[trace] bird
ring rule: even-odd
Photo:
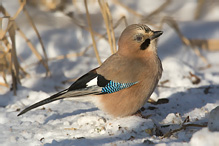
[[[32,105],[21,111],[18,115],[19,116],[33,109],[48,103],[58,100],[68,98],[79,101],[93,102],[98,108],[113,117],[124,117],[133,115],[138,112],[140,108],[142,108],[149,98],[155,89],[162,75],[163,70],[161,61],[157,54],[157,38],[163,34],[163,31],[155,31],[151,29],[145,24],[132,24],[126,27],[119,37],[118,44],[118,48],[117,52],[113,54],[108,58],[98,67],[90,71],[79,78],[68,88]]]

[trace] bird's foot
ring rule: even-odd
[[[137,116],[142,118],[147,119],[152,116],[150,115],[143,115],[142,112],[143,111],[146,109],[143,107],[142,108],[137,111],[137,112],[133,114],[133,116]]]

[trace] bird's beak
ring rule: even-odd
[[[149,38],[152,40],[159,37],[159,36],[163,34],[163,31],[153,31],[153,35]]]

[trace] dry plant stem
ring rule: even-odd
[[[129,12],[139,17],[143,17],[144,16],[130,8],[123,4],[118,0],[113,0],[114,3],[118,5],[119,5],[124,8]]]
[[[124,21],[126,28],[128,25],[128,24],[125,16],[122,16],[115,24],[113,27],[113,31],[114,30],[119,26],[117,25],[121,24],[122,20]],[[108,33],[105,33],[102,35],[101,36],[105,37],[107,34]],[[98,38],[98,39],[99,40],[101,37]]]
[[[5,51],[0,49],[1,50],[0,53],[0,75],[3,77],[4,83],[1,83],[0,81],[0,85],[7,87],[9,87],[9,86],[6,79],[6,71],[8,68],[8,64],[6,58],[7,52],[5,52]]]
[[[67,58],[77,57],[82,56],[87,52],[87,50],[93,46],[93,44],[89,44],[91,45],[87,46],[85,50],[81,52],[77,53],[72,53],[64,55],[62,55],[47,59],[50,61],[53,60],[59,60]],[[124,21],[126,27],[127,25],[128,27],[128,24],[125,16],[122,16],[115,24],[113,27],[113,29],[116,29],[121,22]],[[34,65],[38,64],[38,62],[34,63],[24,66],[26,67],[23,68],[27,68]],[[107,34],[106,32],[105,34],[101,35],[97,40],[97,41],[101,39],[102,38],[101,36],[104,36],[105,37]],[[73,78],[73,80],[71,79],[63,82],[70,82],[75,81]]]
[[[92,44],[90,44],[84,51],[77,53],[72,53],[64,55],[60,55],[52,58],[49,58],[49,60],[61,60],[62,59],[76,57],[83,56],[88,49],[88,47],[92,47]]]
[[[6,30],[1,33],[0,32],[0,37],[1,41],[6,34],[8,32],[9,28],[12,28],[10,27],[14,24],[10,23],[9,23],[6,29]]]
[[[86,14],[89,27],[89,31],[91,35],[93,43],[93,45],[96,57],[99,64],[100,66],[102,63],[100,59],[96,44],[94,36],[92,29],[92,27],[89,13],[87,5],[87,0],[84,0],[84,2],[86,10]]]
[[[112,42],[111,35],[109,27],[109,20],[107,19],[109,19],[106,11],[107,7],[106,9],[106,2],[104,1],[103,3],[103,0],[98,0],[98,2],[100,6],[101,13],[103,17],[105,24],[107,32],[108,37],[108,41],[110,45],[112,55],[113,53],[114,55],[114,51],[112,46]]]
[[[201,53],[198,48],[199,47],[193,47],[194,51],[198,57],[199,56],[208,66],[209,64],[207,60]]]
[[[122,19],[124,21],[126,28],[128,25],[128,24],[127,20],[125,16],[123,16],[114,24],[113,29],[117,28],[117,26],[121,23]]]
[[[186,125],[181,125],[183,126],[179,128],[172,131],[168,132],[162,136],[162,138],[166,138],[169,137],[175,133],[179,131],[184,130],[188,127],[207,127],[207,125],[193,124],[184,124]]]
[[[116,29],[117,28],[120,23],[121,25],[122,19],[124,22],[126,27],[127,25],[128,27],[128,24],[125,16],[122,16],[115,24],[113,27],[113,29]],[[92,45],[91,43],[90,45],[86,47],[85,51],[83,51],[83,56],[89,48],[93,46]],[[106,37],[107,33],[102,34],[104,35],[100,35],[103,36],[105,39],[105,35]],[[98,41],[103,37],[99,37],[98,39],[97,37],[97,41]],[[72,53],[72,55],[74,54],[76,53]]]
[[[16,95],[17,82],[20,83],[19,76],[19,64],[17,58],[16,50],[15,37],[15,28],[13,24],[12,26],[9,30],[9,35],[11,39],[12,44],[11,53],[11,63],[10,67],[12,75],[13,87],[14,95]],[[9,23],[13,23],[15,22],[9,21]]]
[[[12,48],[10,44],[6,38],[4,40],[5,44],[7,44],[7,48],[8,48],[5,52],[5,58],[6,64],[6,68],[7,70],[9,65],[7,64],[11,64],[11,48]],[[22,71],[22,72],[25,76],[29,76],[29,75],[20,65],[18,61],[19,71],[19,72]],[[6,78],[6,72],[3,73],[3,78],[6,84],[8,84]],[[6,59],[7,56],[9,56],[7,60]],[[18,74],[18,76],[20,80],[20,76]],[[9,63],[6,61],[9,60]]]
[[[16,94],[17,83],[20,83],[20,69],[26,76],[27,74],[23,68],[20,65],[18,61],[16,50],[16,43],[15,39],[16,33],[17,24],[14,21],[24,8],[25,4],[26,4],[26,0],[20,0],[20,6],[14,16],[12,18],[2,5],[0,5],[0,10],[3,14],[4,15],[3,18],[8,18],[9,21],[7,26],[6,30],[1,30],[0,36],[1,42],[4,42],[5,46],[8,49],[5,51],[3,46],[3,51],[4,51],[6,55],[5,58],[6,56],[5,60],[8,65],[1,73],[5,82],[5,84],[7,84],[5,74],[7,69],[11,74],[12,79],[13,85],[12,83],[14,94]],[[39,38],[42,44],[41,37],[40,39],[39,34],[37,31],[35,26],[34,28],[34,24],[33,22],[31,23]],[[8,37],[5,37],[7,32],[9,33],[10,43],[7,38]],[[26,15],[28,15],[27,11],[25,11],[26,13]],[[29,19],[31,22],[30,18],[29,16]],[[23,32],[23,36],[25,36],[24,34]],[[33,48],[35,49],[34,46]],[[48,64],[47,67],[48,69]],[[41,60],[43,60],[42,58]],[[4,85],[3,83],[2,85]],[[1,19],[2,21],[2,18]],[[44,50],[45,52],[45,49]]]
[[[120,23],[121,25],[122,19],[124,22],[126,27],[127,25],[128,27],[128,24],[125,16],[122,16],[115,24],[113,27],[113,29],[116,29],[117,28]],[[87,52],[87,48],[88,50],[91,46],[92,48],[92,44],[91,44],[85,49]],[[108,33],[105,33],[102,35],[101,36],[105,37],[107,34]],[[101,39],[103,37],[99,37],[98,39],[97,37],[97,41]],[[85,52],[84,51],[84,53],[85,53]]]
[[[82,12],[81,11],[77,4],[77,0],[72,0],[73,7],[74,5],[76,9],[78,12]]]
[[[82,25],[78,23],[78,21],[75,17],[71,17],[69,18],[73,19],[73,21],[76,25],[82,29],[87,30],[85,31],[89,31],[89,27],[88,29],[87,27]],[[93,29],[93,34],[97,36],[105,39],[106,40],[108,39],[106,37],[102,35],[97,32],[96,33]],[[68,16],[68,15],[67,14],[67,16]]]
[[[47,64],[46,66],[45,61],[44,62],[42,57],[36,49],[31,42],[20,29],[21,28],[17,27],[17,30],[20,34],[25,40],[26,41],[28,46],[29,46],[32,51],[36,56],[41,63],[42,61],[42,63],[46,69]]]
[[[113,30],[118,27],[118,25],[122,22],[120,21],[124,21],[126,28],[128,25],[128,24],[127,20],[125,16],[123,16],[114,24],[113,29]],[[89,31],[89,28],[86,27],[81,25],[77,22],[76,18],[72,17],[70,18],[74,18],[73,19],[76,25],[82,29]],[[96,36],[100,38],[105,38],[103,39],[107,40],[106,36],[107,34],[108,33],[100,34],[97,32],[93,31],[93,32]]]
[[[72,57],[74,57],[77,56],[75,57],[82,56],[83,56],[89,48],[93,46],[91,43],[89,46],[87,46],[85,50],[81,52],[77,53],[71,53],[66,55],[62,55],[52,58],[48,59],[50,60],[61,59]],[[113,29],[116,29],[117,28],[120,23],[121,25],[122,20],[124,20],[125,26],[128,26],[128,24],[125,16],[122,16],[115,24],[113,27]],[[100,36],[98,37],[100,38],[97,38],[97,41],[106,36],[108,34],[106,33],[104,34]],[[103,36],[102,38],[101,36],[102,36]]]
[[[75,15],[66,14],[65,12],[65,15],[72,19],[75,24],[82,29],[87,30],[85,31],[89,31],[89,27],[88,29],[87,27],[80,24],[78,20],[73,16]],[[104,38],[106,40],[108,39],[104,36],[93,30],[94,35],[96,35],[96,36]],[[73,2],[73,5],[76,6],[76,3],[75,5],[76,2]]]
[[[64,55],[57,56],[52,58],[47,59],[49,60],[58,60],[67,58],[76,57],[83,56],[87,51],[87,50],[93,46],[93,44],[89,44],[91,45],[88,45],[84,51],[77,53],[72,53]],[[125,16],[122,16],[115,24],[113,27],[113,29],[117,28],[120,23],[121,25],[122,20],[124,20],[125,26],[128,26],[127,21]],[[97,38],[97,41],[104,37],[104,39],[107,34],[108,33],[106,33],[104,34],[99,36],[99,38]]]
[[[190,39],[190,43],[194,46],[196,46],[203,49],[210,51],[218,51],[219,49],[219,40],[213,39],[204,40],[194,39]]]
[[[70,54],[55,56],[57,57],[48,58],[48,61],[57,60],[59,60],[67,58],[77,57],[82,56],[86,53],[89,48],[93,46],[93,44],[91,44],[87,47],[86,48],[84,51],[77,53],[68,53]],[[36,63],[32,63],[30,64],[25,66],[24,69],[25,69],[34,65],[38,64],[40,62],[34,62]]]
[[[201,12],[203,9],[205,2],[205,0],[198,0],[197,3],[197,7],[196,7],[194,19],[196,20],[200,18]]]
[[[48,60],[47,62],[48,58],[45,50],[45,48],[39,33],[32,19],[29,14],[25,8],[24,6],[23,9],[23,10],[30,23],[34,30],[37,35],[39,41],[41,45],[45,59],[41,61],[45,62],[44,63],[46,70],[46,76],[50,76],[51,75],[48,64]]]
[[[10,43],[9,42],[5,36],[3,39],[4,43],[7,48],[7,51],[6,49],[5,54],[10,54],[11,49],[12,47]],[[20,65],[19,63],[19,68],[25,75],[29,75],[28,74]],[[10,61],[9,64],[11,63]],[[15,25],[15,24],[14,23],[14,25]],[[9,58],[9,60],[10,60],[10,59]]]
[[[110,13],[108,9],[110,8],[108,7],[106,2],[104,2],[103,11],[105,14],[105,19],[103,19],[107,21],[105,23],[106,25],[108,38],[110,45],[112,55],[113,53],[114,55],[115,51],[112,38],[112,34],[111,34],[113,30],[112,30],[110,25],[112,24],[109,22],[113,20],[110,20],[110,18],[109,13]],[[102,1],[104,0],[100,0]]]
[[[4,33],[3,32],[2,23],[3,18],[0,18],[0,34]],[[0,39],[0,41],[0,46],[2,43]],[[0,51],[2,48],[1,46]],[[1,39],[1,35],[0,37]]]
[[[208,66],[209,64],[207,60],[200,52],[198,48],[193,46],[191,43],[191,42],[188,38],[184,37],[179,28],[176,22],[176,21],[169,17],[165,17],[162,21],[161,24],[161,28],[164,22],[166,23],[175,30],[178,35],[183,43],[183,44],[192,48],[198,57],[199,56],[203,61],[203,62],[207,64]]]
[[[87,52],[87,50],[93,46],[93,44],[91,44],[87,46],[84,51],[77,53],[68,53],[70,54],[55,56],[57,57],[48,58],[49,61],[54,60],[59,60],[67,58],[77,57],[82,56]],[[124,16],[122,16],[115,24],[113,27],[113,29],[116,29],[117,28],[120,23],[121,25],[122,19],[124,22],[126,27],[128,25],[127,22],[126,17]],[[28,65],[27,65],[24,67],[25,69],[31,66],[38,64],[40,62],[35,62],[37,63],[32,63]],[[99,38],[97,38],[97,41],[101,39],[102,37],[100,36],[104,36],[105,37],[107,34],[107,33],[104,34],[99,36]]]
[[[13,23],[9,23],[5,31],[3,36],[1,36],[5,38],[3,38],[3,39],[5,46],[8,48],[6,52],[11,53],[8,51],[10,51],[12,47],[6,37],[5,37],[4,37],[5,35],[8,30],[9,32],[9,30],[12,26],[13,25],[16,29],[17,27],[18,32],[20,32],[25,39],[26,37],[26,41],[29,46],[32,46],[30,45],[31,43],[27,38],[24,33],[20,30],[16,23],[13,21]],[[6,16],[9,20],[13,20],[10,16],[8,12],[5,10],[3,6],[0,6],[1,11],[2,11],[5,16],[6,19]],[[23,72],[25,75],[28,75],[20,65],[19,67]],[[38,54],[39,54],[35,48],[33,46],[33,44],[31,49],[35,50]],[[24,7],[22,6],[21,6],[22,8]],[[41,55],[40,57],[42,58]],[[7,59],[10,60],[12,59]],[[14,18],[16,18],[15,16]]]
[[[0,81],[0,85],[3,86],[8,87],[8,85],[6,79],[6,75],[5,71],[7,68],[6,51],[5,53],[4,48],[2,44],[3,44],[2,42],[2,38],[0,41],[0,75],[3,77],[4,83],[1,83]],[[0,34],[3,33],[2,24],[2,17],[0,20]]]
[[[169,4],[172,0],[166,0],[162,5],[153,11],[147,16],[143,19],[147,22],[148,21],[150,21],[151,17],[152,17],[157,14],[164,10]]]
[[[8,88],[10,86],[8,84],[0,82],[0,86],[4,86]]]
[[[113,25],[113,21],[112,16],[110,12],[109,6],[106,2],[107,6],[107,13],[109,17],[110,27],[110,31],[112,34],[111,38],[112,36],[112,41],[114,53],[118,50],[116,50],[116,46],[115,35]]]
[[[26,0],[19,0],[20,4],[20,6],[16,13],[15,14],[11,19],[11,20],[15,20],[20,13],[23,9],[26,4]]]
[[[11,46],[9,42],[5,36],[2,40],[7,48],[7,50],[5,50],[5,53],[9,53]]]

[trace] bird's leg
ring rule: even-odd
[[[143,106],[142,108],[137,111],[137,112],[132,115],[137,116],[144,118],[143,114],[142,116],[142,111],[146,110],[145,109]]]
[[[133,116],[138,116],[143,118],[143,116],[140,109],[135,113],[134,112]]]
[[[147,119],[152,116],[150,115],[152,114],[148,115],[143,115],[142,113],[145,109],[143,106],[142,108],[137,111],[137,112],[132,115],[134,116],[138,116],[142,118]]]

